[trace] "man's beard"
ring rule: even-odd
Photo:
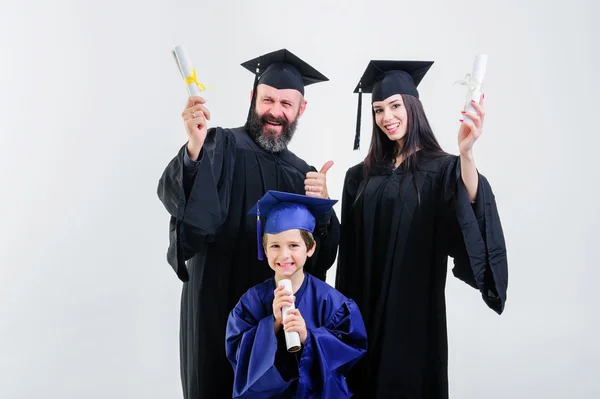
[[[294,134],[298,123],[298,116],[291,123],[283,116],[277,118],[267,112],[261,116],[254,110],[250,115],[247,125],[247,129],[250,135],[260,148],[270,153],[277,153],[286,149]],[[268,122],[282,125],[280,134],[272,128],[265,131],[265,126]]]

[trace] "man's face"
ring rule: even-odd
[[[249,126],[249,132],[259,146],[268,152],[276,153],[286,149],[288,144],[292,138],[297,126],[298,120],[305,110],[306,102],[299,91],[291,89],[287,89],[279,90],[267,85],[262,84],[257,87],[255,111],[250,115]]]

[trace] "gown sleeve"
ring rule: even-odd
[[[300,382],[297,397],[309,397],[313,396],[327,398],[348,398],[352,396],[345,381],[345,376],[350,368],[356,364],[366,353],[367,345],[367,338],[363,319],[355,302],[348,298],[333,315],[330,320],[321,327],[314,329],[309,329],[299,366],[299,378]],[[305,389],[309,392],[301,392]]]
[[[230,200],[236,151],[234,136],[220,128],[210,128],[198,161],[185,160],[186,150],[185,144],[167,166],[159,180],[157,191],[158,197],[170,214],[169,231],[169,246],[167,252],[167,259],[181,281],[188,281],[189,277],[185,262],[203,249],[207,239],[214,235],[226,219]]]
[[[317,220],[314,233],[314,237],[317,244],[316,251],[313,257],[315,260],[307,270],[314,276],[326,282],[326,273],[335,262],[338,250],[340,239],[340,223],[335,211],[332,209]]]
[[[508,278],[507,254],[503,231],[493,191],[487,179],[479,173],[477,196],[474,205],[469,200],[467,192],[461,177],[460,158],[455,156],[446,166],[443,175],[442,198],[445,216],[442,223],[441,236],[445,238],[446,249],[449,256],[453,258],[454,266],[452,270],[455,277],[479,290],[485,303],[499,315],[503,312],[506,301]]]
[[[341,204],[340,250],[338,256],[338,264],[335,287],[338,290],[347,297],[356,300],[359,298],[359,292],[354,292],[355,280],[361,275],[359,271],[354,252],[355,248],[353,244],[353,236],[356,232],[351,228],[357,228],[356,224],[352,220],[352,207],[356,199],[360,182],[358,178],[359,174],[356,170],[351,168],[347,172],[344,180]]]
[[[245,294],[231,312],[229,316],[226,331],[226,355],[234,370],[233,398],[261,398],[272,397],[285,391],[290,384],[284,380],[276,365],[276,355],[278,348],[278,340],[274,332],[274,319],[272,313],[257,321],[252,315],[256,313],[260,304],[255,295]]]

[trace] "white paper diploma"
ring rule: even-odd
[[[182,46],[177,46],[171,51],[179,68],[182,78],[183,78],[187,88],[189,96],[200,96],[200,89],[197,83],[195,71],[184,47]]]
[[[301,348],[300,338],[298,332],[285,332],[285,336],[287,348],[288,352],[298,352]],[[283,279],[278,282],[278,286],[283,285],[285,290],[286,290],[293,294],[291,280],[287,279]],[[287,314],[288,310],[295,309],[294,303],[291,307],[282,307],[282,320]]]
[[[464,80],[459,83],[467,85],[468,89],[465,107],[465,111],[469,113],[477,114],[477,112],[470,101],[473,100],[478,103],[479,103],[481,95],[482,86],[486,69],[488,57],[486,54],[481,53],[476,55],[471,74],[468,74]],[[469,117],[465,116],[464,119],[472,120]]]

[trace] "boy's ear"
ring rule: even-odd
[[[316,240],[313,244],[312,248],[308,250],[307,255],[309,257],[311,257],[314,253],[316,249]]]

